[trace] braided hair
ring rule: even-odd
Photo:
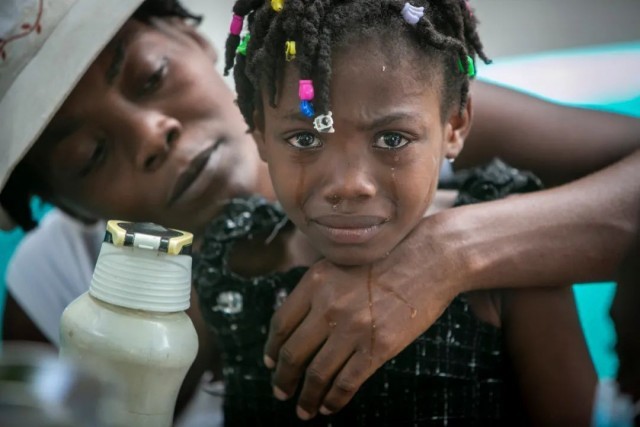
[[[247,19],[250,38],[244,52],[236,53],[241,37],[237,34],[230,34],[226,46],[225,76],[233,67],[239,107],[250,129],[254,129],[254,112],[262,112],[262,91],[266,90],[270,105],[276,107],[277,91],[286,67],[285,46],[286,41],[295,41],[297,53],[294,61],[299,69],[301,79],[311,79],[315,88],[314,107],[321,114],[329,111],[329,92],[332,51],[348,46],[357,37],[378,36],[378,40],[402,46],[414,46],[429,59],[437,58],[443,66],[445,78],[442,93],[442,108],[447,109],[456,104],[461,111],[466,104],[476,55],[489,64],[476,30],[477,22],[467,0],[410,0],[413,7],[424,6],[424,14],[414,26],[404,20],[401,13],[406,1],[396,0],[284,0],[282,9],[276,11],[269,0],[237,0],[233,8],[234,14]]]
[[[16,223],[25,231],[29,231],[37,226],[37,222],[34,220],[30,205],[32,195],[38,195],[46,198],[50,191],[44,179],[36,168],[23,159],[13,170],[0,194],[0,203]],[[202,17],[193,14],[183,7],[178,0],[145,0],[133,14],[132,18],[148,23],[152,17],[177,17],[194,21],[199,24]]]

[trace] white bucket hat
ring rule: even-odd
[[[16,165],[30,148],[84,73],[104,47],[144,0],[0,0],[0,191]],[[0,205],[0,229],[10,229],[16,226]]]

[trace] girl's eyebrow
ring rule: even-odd
[[[395,112],[378,117],[368,122],[362,123],[358,126],[360,130],[369,130],[387,126],[394,122],[406,119],[419,119],[418,115],[412,113],[399,111],[400,112]]]

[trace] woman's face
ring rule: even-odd
[[[323,256],[336,263],[346,265],[367,264],[386,255],[414,228],[424,215],[436,189],[439,167],[444,155],[455,156],[460,149],[469,123],[469,110],[443,121],[440,110],[440,90],[430,82],[440,82],[441,76],[427,78],[416,68],[414,58],[390,59],[374,42],[337,52],[333,59],[330,94],[335,133],[320,133],[313,129],[312,121],[299,113],[298,82],[300,78],[295,66],[287,66],[277,108],[271,108],[265,98],[264,123],[254,134],[262,157],[267,163],[278,199],[291,219]]]
[[[146,221],[197,232],[218,212],[221,202],[234,195],[252,192],[256,183],[256,166],[259,160],[246,126],[234,102],[234,95],[216,71],[214,50],[192,28],[177,19],[158,20],[149,25],[133,20],[128,21],[96,60],[72,92],[28,156],[29,163],[43,175],[51,201],[81,217]]]

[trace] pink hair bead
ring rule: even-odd
[[[299,83],[299,99],[302,100],[312,100],[314,97],[314,90],[312,80],[300,80]]]
[[[232,19],[230,26],[230,33],[234,35],[240,35],[243,25],[243,17],[239,16],[240,15],[233,14]]]

